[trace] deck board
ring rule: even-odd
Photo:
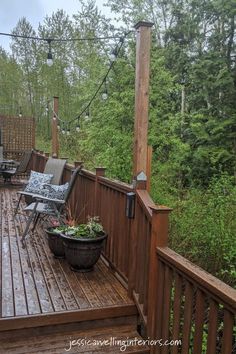
[[[114,314],[118,315],[118,309],[123,307],[125,311],[130,314],[135,313],[133,301],[129,298],[126,290],[121,284],[110,269],[100,260],[91,273],[77,273],[72,271],[66,261],[55,259],[49,250],[44,229],[45,225],[42,221],[34,232],[26,240],[26,246],[22,246],[21,236],[24,229],[27,217],[21,213],[14,218],[13,213],[17,197],[15,188],[8,189],[0,187],[0,214],[1,220],[0,235],[1,239],[0,246],[0,267],[1,295],[0,328],[4,328],[3,321],[17,319],[17,328],[20,328],[19,321],[21,317],[24,324],[27,317],[32,316],[32,321],[36,321],[34,316],[42,316],[42,320],[51,314],[55,317],[57,313],[62,317],[68,318],[84,311],[89,317],[94,318],[99,312],[107,309],[106,313],[111,315],[114,306]],[[86,316],[82,314],[80,318],[84,320]],[[127,311],[129,306],[134,308]],[[93,308],[95,312],[91,315]]]
[[[117,340],[125,342],[127,338],[131,339],[142,339],[132,325],[124,325],[122,326],[110,327],[106,328],[92,329],[84,331],[79,331],[75,330],[68,333],[59,332],[59,333],[39,335],[35,336],[36,335],[31,336],[29,341],[23,338],[17,338],[13,340],[5,340],[2,346],[4,353],[9,354],[24,354],[28,353],[33,354],[33,353],[38,354],[42,353],[49,354],[60,354],[68,352],[71,353],[82,353],[86,354],[93,353],[110,353],[117,354],[123,351],[126,353],[139,353],[145,354],[150,352],[147,346],[138,346],[137,344],[128,346],[126,350],[121,350],[121,345]],[[91,341],[83,345],[79,345],[79,340],[84,338]],[[105,340],[108,343],[105,345]],[[111,342],[112,338],[114,342]]]

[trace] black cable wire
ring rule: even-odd
[[[99,37],[77,38],[66,38],[68,39],[60,38],[46,38],[30,36],[4,33],[0,32],[0,35],[12,37],[17,38],[21,38],[28,39],[45,41],[49,43],[49,42],[56,41],[62,42],[69,41],[93,41],[97,40],[114,39],[120,39],[120,45],[118,49],[117,50],[116,55],[118,56],[121,49],[123,45],[125,38],[131,33],[135,31],[131,30],[123,34],[123,38],[121,35],[109,36]],[[106,74],[95,92],[89,102],[77,117],[69,121],[65,121],[59,118],[59,117],[53,110],[53,113],[59,121],[63,123],[64,124],[69,125],[79,119],[83,113],[85,113],[89,108],[91,104],[96,97],[101,88],[106,81],[107,78],[114,65],[115,61],[112,61],[110,66]]]
[[[67,122],[68,125],[77,120],[88,110],[91,104],[96,97],[101,88],[106,81],[107,78],[115,63],[115,61],[112,61],[108,70],[106,74],[95,92],[89,102],[81,112],[80,114],[76,116],[77,117]],[[129,31],[122,37],[120,37],[120,45],[117,50],[116,55],[118,56],[122,47],[124,43],[125,38],[133,31]]]
[[[32,36],[23,35],[4,33],[0,32],[0,35],[5,36],[7,36],[17,38],[31,39],[33,40],[46,41],[46,42],[50,41],[59,42],[78,41],[92,41],[110,39],[117,39],[121,37],[121,35],[108,36],[98,37],[72,38],[47,38]]]

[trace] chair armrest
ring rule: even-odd
[[[24,190],[22,191],[17,191],[17,194],[25,196],[29,196],[33,197],[37,194],[29,192],[25,192]]]
[[[51,198],[40,195],[35,195],[37,194],[31,196],[38,201],[45,201],[52,202],[57,204],[61,204],[61,205],[65,204],[65,201],[64,200]]]

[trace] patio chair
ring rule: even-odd
[[[22,236],[22,241],[24,242],[29,230],[31,224],[34,219],[33,231],[41,215],[52,216],[56,217],[61,224],[62,220],[62,215],[65,205],[69,198],[75,183],[77,177],[82,168],[82,165],[75,169],[72,175],[67,189],[62,199],[52,198],[50,195],[50,189],[48,196],[38,195],[32,195],[35,201],[26,207],[25,206],[24,211],[29,211],[30,213],[25,229]]]
[[[53,176],[50,182],[51,184],[58,185],[60,184],[64,168],[66,163],[66,159],[60,159],[49,157],[49,158],[46,163],[43,173],[49,175],[49,174],[53,175]],[[15,211],[14,215],[16,215],[18,211],[20,203],[22,196],[26,197],[25,198],[26,203],[29,204],[32,202],[32,191],[27,191],[27,184],[25,188],[25,189],[16,193],[20,196],[19,197]],[[36,194],[35,190],[33,194]],[[40,191],[38,191],[38,194],[40,194]]]
[[[11,178],[14,176],[20,175],[26,173],[31,157],[32,153],[32,150],[24,152],[23,156],[19,164],[15,167],[14,168],[14,164],[11,166],[1,171],[2,175],[4,179],[4,182],[10,181],[11,183]]]

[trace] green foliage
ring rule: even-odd
[[[71,226],[69,225],[65,225],[54,228],[53,231],[54,233],[58,234],[62,233],[67,236],[70,237],[77,239],[89,238],[93,239],[98,237],[102,235],[104,231],[98,217],[89,217],[87,223],[85,224],[80,224]]]
[[[213,177],[207,190],[202,190],[194,188],[186,190],[184,195],[180,196],[177,189],[175,190],[167,188],[168,182],[162,180],[158,184],[158,190],[153,185],[155,192],[153,195],[154,199],[166,203],[174,209],[171,216],[170,245],[176,251],[236,288],[236,274],[235,270],[236,258],[236,240],[235,236],[236,232],[236,202],[236,187],[232,178],[225,173],[220,177]]]

